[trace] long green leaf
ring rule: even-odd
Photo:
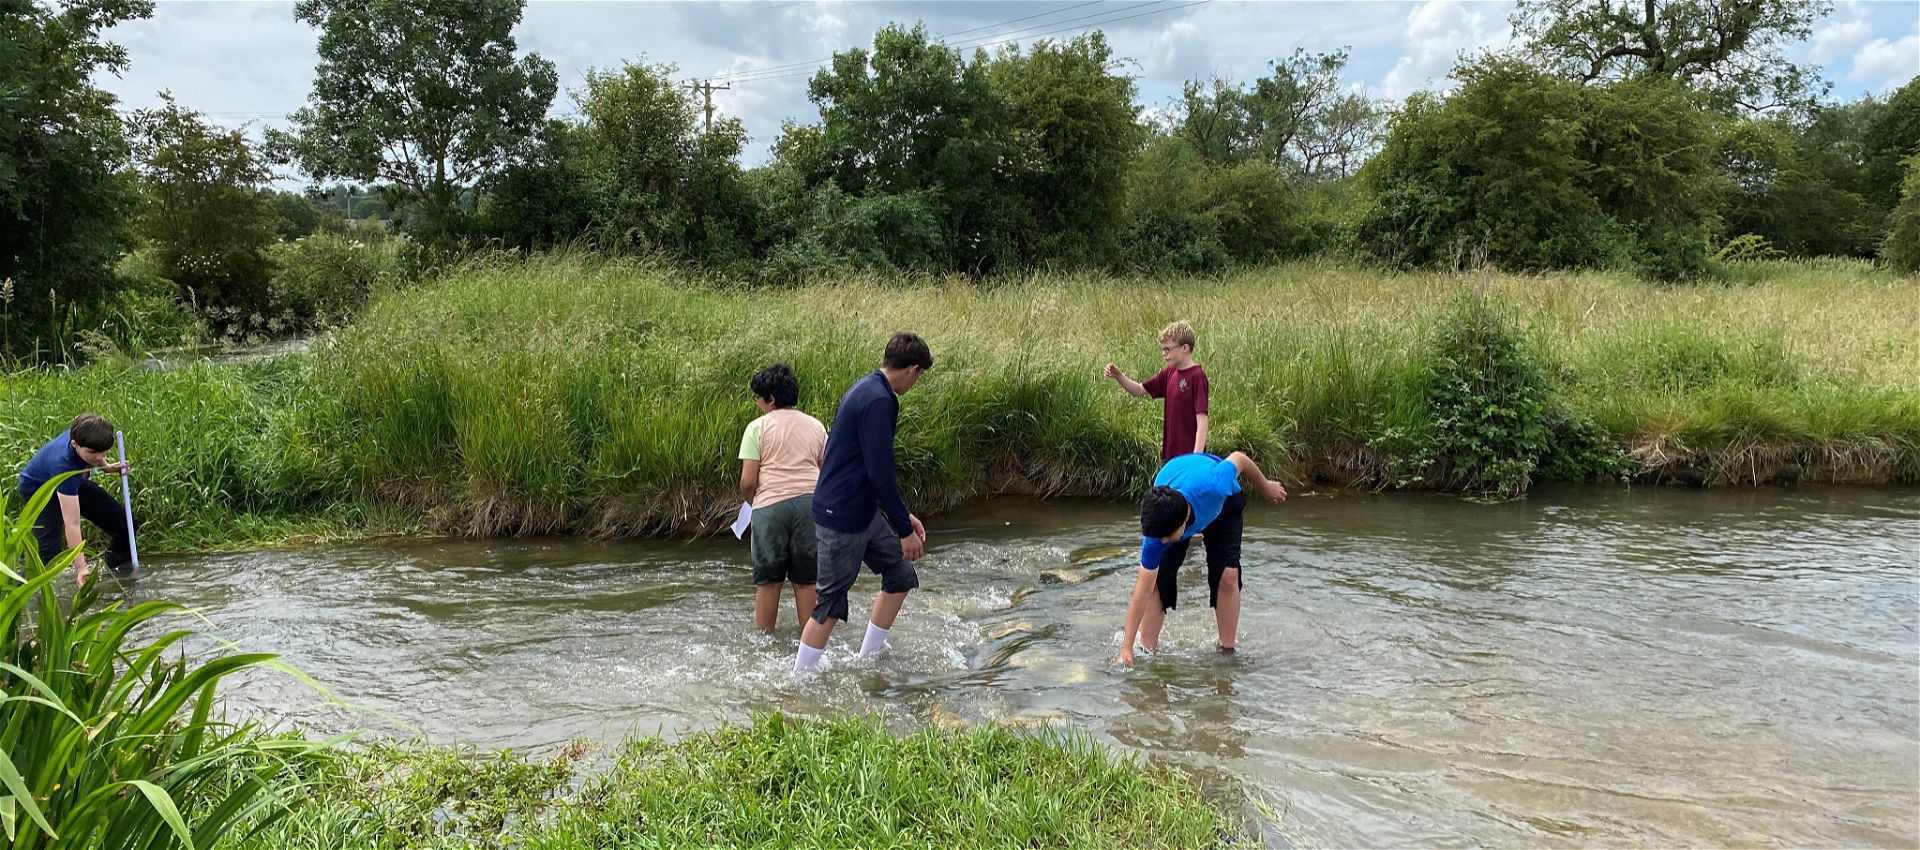
[[[0,784],[4,784],[18,804],[28,815],[49,837],[58,838],[57,834],[40,809],[31,790],[7,753],[0,751]]]
[[[33,687],[33,689],[45,697],[46,704],[78,723],[82,722],[78,716],[68,709],[58,694],[37,676],[13,664],[0,661],[0,670],[12,674]],[[13,700],[21,697],[12,697]]]
[[[170,795],[162,788],[149,781],[136,779],[126,783],[140,790],[149,803],[186,846],[190,850],[194,850],[195,846],[193,838]]]

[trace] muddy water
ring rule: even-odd
[[[1133,574],[1133,520],[1126,505],[1002,500],[934,519],[921,581],[882,659],[852,661],[860,623],[841,627],[821,680],[800,686],[789,675],[795,639],[790,608],[773,638],[750,632],[751,578],[743,543],[441,542],[151,559],[134,594],[188,602],[244,648],[275,650],[365,712],[346,716],[283,678],[251,678],[236,697],[251,710],[316,729],[373,728],[498,748],[702,729],[772,706],[799,713],[877,713],[898,724],[1015,718],[1058,721],[1187,771],[1263,818],[1268,843],[1281,846],[1920,845],[1920,490],[1861,487],[1724,491],[1561,489],[1496,506],[1439,497],[1310,496],[1249,510],[1241,656],[1214,656],[1202,570],[1188,569],[1189,606],[1171,615],[1162,653],[1127,673],[1110,667]],[[870,576],[857,588],[856,611],[874,589]]]

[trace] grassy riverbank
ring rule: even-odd
[[[327,847],[431,848],[512,847],[551,850],[671,847],[1073,847],[1218,848],[1237,841],[1238,828],[1185,777],[1163,768],[1147,768],[1078,737],[1047,732],[1032,734],[987,727],[897,735],[868,720],[794,720],[766,713],[746,727],[730,727],[667,744],[657,739],[632,740],[604,763],[589,765],[584,750],[568,750],[544,759],[505,754],[479,758],[444,750],[381,745],[308,757],[301,762],[309,791],[286,818],[243,842],[251,850]]]
[[[802,377],[802,408],[827,420],[841,390],[872,367],[888,331],[913,328],[933,344],[937,367],[905,401],[899,455],[912,500],[925,510],[1000,491],[1127,496],[1148,480],[1157,451],[1158,404],[1128,397],[1097,372],[1110,359],[1141,378],[1159,366],[1154,332],[1173,317],[1193,321],[1213,387],[1213,450],[1247,449],[1286,478],[1377,486],[1455,486],[1432,385],[1441,367],[1435,333],[1471,291],[1510,324],[1520,358],[1544,380],[1551,434],[1517,479],[1610,474],[1701,483],[1920,479],[1920,283],[1851,262],[1742,265],[1734,284],[1660,288],[1615,275],[1394,275],[1333,265],[1292,265],[1215,280],[1152,282],[1073,276],[982,286],[963,281],[861,279],[789,290],[724,290],[650,267],[558,256],[469,267],[444,280],[382,299],[331,344],[271,364],[142,372],[127,364],[5,376],[0,455],[21,459],[79,409],[103,411],[128,431],[154,547],[190,547],[373,527],[487,534],[570,532],[631,536],[709,528],[731,511],[739,429],[755,415],[744,386],[756,367],[783,359]]]

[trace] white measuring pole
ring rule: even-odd
[[[123,506],[125,510],[129,548],[133,566],[137,573],[139,566],[137,544],[134,537],[134,526],[131,502],[129,476],[124,468],[127,458],[125,450],[123,432],[116,431],[116,445],[118,449],[119,459],[123,466],[123,470],[120,476],[123,493]]]

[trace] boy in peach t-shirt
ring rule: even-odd
[[[777,363],[758,372],[749,384],[762,415],[749,424],[744,432],[739,455],[742,462],[740,489],[742,498],[752,503],[751,548],[756,588],[755,625],[762,631],[771,631],[776,624],[782,582],[792,583],[798,621],[803,624],[811,615],[816,596],[816,544],[811,504],[827,439],[826,427],[817,419],[796,409],[799,385],[788,365]]]

